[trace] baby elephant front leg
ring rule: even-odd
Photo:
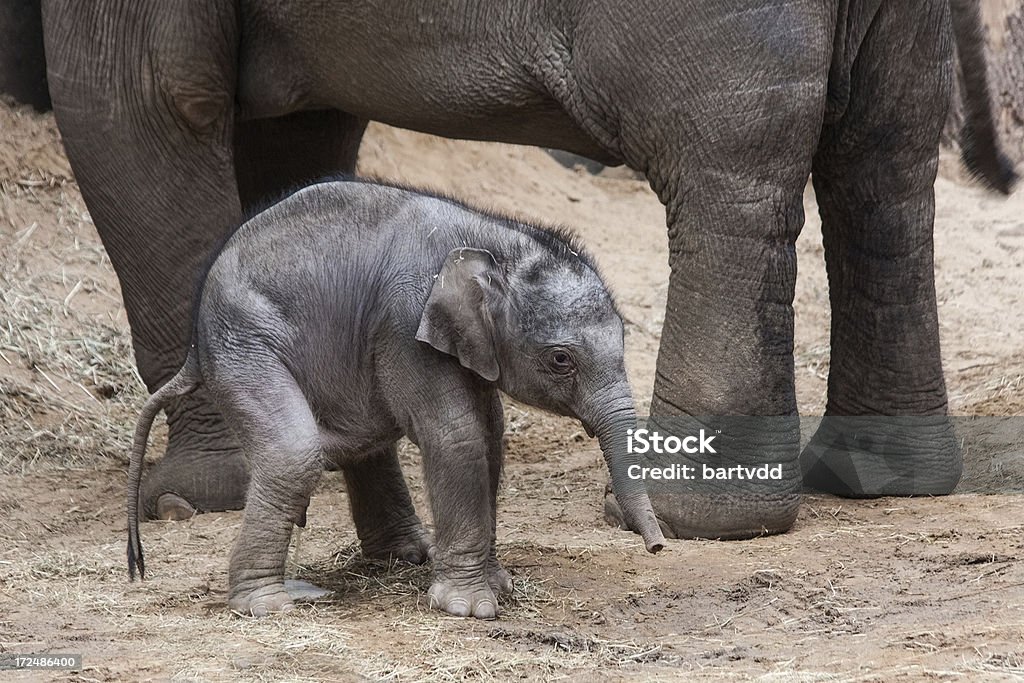
[[[494,519],[489,458],[495,451],[487,442],[482,430],[469,438],[459,439],[459,429],[447,434],[442,444],[424,449],[426,476],[436,531],[435,579],[427,594],[430,606],[457,616],[472,616],[484,619],[494,619],[498,612],[497,600],[489,580]]]

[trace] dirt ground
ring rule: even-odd
[[[330,600],[269,619],[240,618],[228,612],[225,597],[228,553],[240,522],[239,513],[206,514],[185,522],[142,524],[150,574],[144,583],[128,583],[124,559],[124,483],[129,434],[145,393],[132,365],[128,328],[114,275],[62,153],[52,117],[0,106],[0,473],[0,653],[81,653],[85,667],[78,673],[3,673],[16,680],[457,680],[472,678],[655,680],[680,678],[772,681],[1007,680],[1024,678],[1024,496],[965,493],[938,499],[849,500],[811,495],[792,533],[744,542],[673,542],[657,557],[645,554],[640,538],[608,528],[602,521],[601,496],[606,477],[597,443],[585,437],[579,425],[508,403],[508,463],[499,506],[499,554],[516,579],[516,591],[492,623],[452,618],[425,609],[429,569],[368,562],[359,557],[341,478],[328,472],[311,505],[308,528],[295,543],[290,572],[336,591]],[[628,365],[642,410],[650,394],[668,276],[663,210],[645,184],[616,169],[596,177],[562,168],[539,150],[500,145],[454,142],[373,125],[362,148],[361,172],[445,190],[475,203],[570,226],[580,232],[612,282],[628,321]],[[936,249],[943,350],[953,411],[963,415],[1024,416],[1024,193],[1001,200],[963,182],[954,160],[945,160],[937,191]],[[796,308],[798,389],[801,413],[822,413],[829,355],[827,291],[814,198],[808,195]],[[427,513],[416,451],[407,445],[402,457],[419,510]],[[1001,460],[1011,478],[1023,472],[1024,451],[1009,449]]]

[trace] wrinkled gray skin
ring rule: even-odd
[[[454,615],[493,618],[497,613],[496,593],[511,591],[511,579],[495,556],[495,505],[502,460],[503,417],[498,388],[526,403],[579,419],[598,437],[630,525],[642,534],[649,552],[657,552],[665,543],[643,485],[626,477],[626,467],[639,461],[625,451],[625,433],[637,422],[623,361],[623,326],[605,286],[587,255],[558,234],[469,210],[453,202],[364,182],[331,182],[303,189],[244,224],[229,240],[209,271],[197,309],[194,338],[184,368],[149,399],[137,429],[129,482],[129,567],[143,569],[137,526],[141,464],[152,419],[168,400],[204,385],[239,440],[252,468],[241,531],[231,558],[229,605],[236,611],[257,616],[293,606],[282,577],[293,523],[304,527],[307,504],[327,462],[346,472],[353,515],[364,554],[419,563],[432,556],[437,574],[429,592],[430,604]],[[434,549],[415,512],[397,460],[396,440],[404,434],[420,446],[437,538]]]
[[[228,0],[190,3],[149,0],[44,0],[43,19],[51,96],[66,148],[88,207],[121,281],[141,375],[154,391],[181,367],[189,334],[189,294],[210,251],[253,205],[298,182],[352,168],[367,119],[442,135],[554,147],[643,172],[667,209],[671,278],[651,411],[661,415],[794,415],[793,298],[804,183],[812,171],[822,219],[832,312],[828,415],[925,415],[940,418],[934,430],[906,437],[889,452],[847,446],[842,434],[819,434],[816,452],[840,471],[857,471],[853,480],[837,480],[813,462],[803,464],[810,486],[846,495],[937,494],[952,491],[960,473],[960,455],[944,417],[947,401],[940,356],[932,261],[933,183],[953,69],[950,9],[945,0],[746,0],[742,2],[577,0],[452,0],[447,2]],[[241,506],[248,476],[243,457],[203,389],[169,406],[170,441],[166,457],[147,477],[143,499],[147,514],[168,517]],[[768,497],[742,496],[728,486],[698,504],[683,495],[655,495],[657,514],[672,535],[735,538],[787,530],[796,516],[801,485],[796,434],[751,442],[737,462],[786,462],[788,488]],[[998,158],[973,165],[998,186]],[[956,25],[976,26],[976,13]]]
[[[950,0],[957,60],[960,72],[960,103],[964,112],[964,122],[958,136],[965,167],[980,181],[992,189],[1005,194],[1011,192],[1017,180],[1012,161],[1003,153],[998,137],[984,46],[983,25],[980,15],[980,4],[987,0]],[[568,168],[579,166],[592,175],[598,174],[606,167],[599,162],[566,152],[548,149],[548,153],[559,163]]]

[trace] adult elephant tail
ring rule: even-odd
[[[1013,164],[1000,148],[990,93],[979,2],[975,0],[950,0],[954,36],[960,68],[960,92],[964,114],[960,137],[962,159],[969,172],[989,187],[1008,195],[1017,179]]]
[[[0,94],[10,96],[20,103],[31,105],[41,111],[50,110],[51,104],[48,87],[41,15],[41,0],[3,0],[0,4]]]

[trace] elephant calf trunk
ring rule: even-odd
[[[619,503],[628,526],[642,537],[647,551],[654,554],[663,549],[665,545],[665,539],[647,494],[645,490],[638,493],[621,495],[615,494]],[[615,487],[613,482],[613,492]]]
[[[629,452],[627,441],[627,430],[636,427],[636,416],[633,409],[629,408],[618,413],[614,419],[602,423],[596,431],[612,480],[612,488],[623,514],[623,520],[629,528],[643,537],[647,552],[656,553],[664,548],[665,540],[643,481],[629,476],[631,468],[635,464],[639,470],[640,461],[637,455]]]

